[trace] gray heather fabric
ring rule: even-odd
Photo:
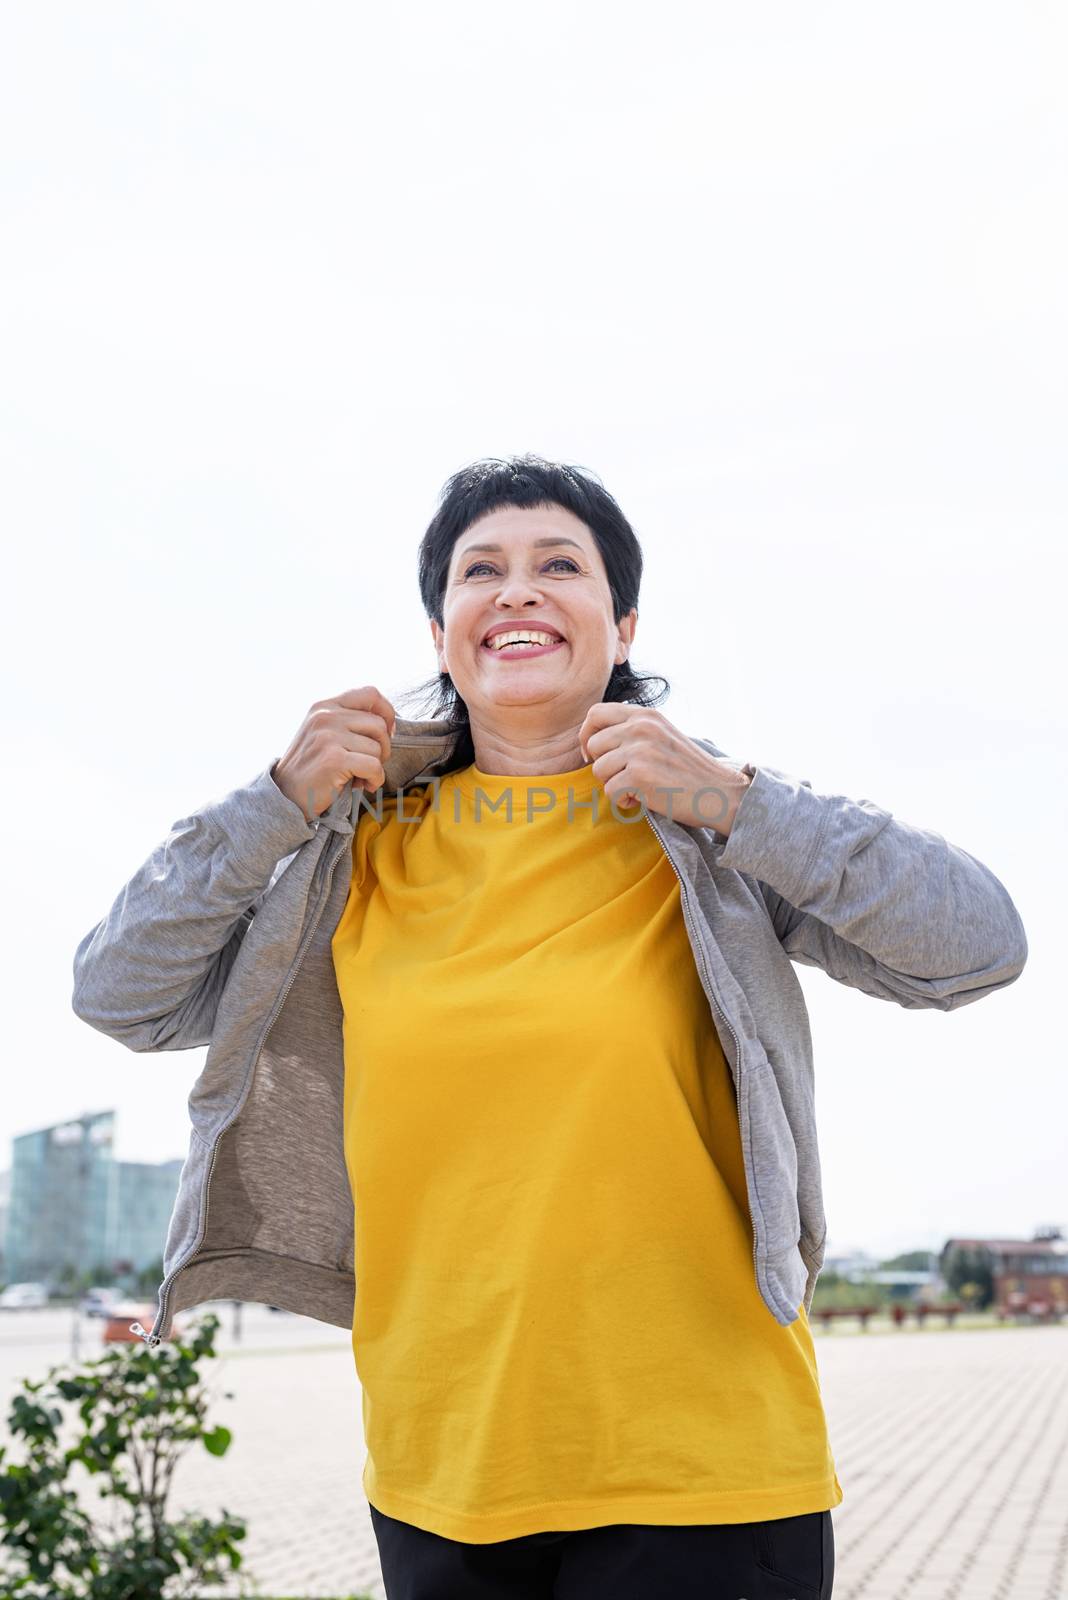
[[[351,1326],[354,1306],[353,1205],[344,1156],[342,1011],[329,946],[349,893],[351,839],[360,808],[375,801],[347,784],[324,815],[310,824],[270,777],[276,757],[249,782],[179,819],[75,950],[73,1004],[77,1016],[137,1053],[209,1047],[189,1100],[189,1147],[164,1250],[164,1277],[150,1343],[170,1336],[174,1312],[216,1297],[271,1303],[340,1326]],[[735,1081],[751,1218],[755,1282],[771,1315],[784,1326],[809,1309],[825,1246],[810,1029],[794,962],[817,966],[845,984],[907,1008],[953,1010],[1015,981],[1028,950],[1022,922],[1005,888],[986,866],[939,835],[899,821],[874,802],[815,792],[809,782],[760,765],[740,804],[729,838],[646,813],[680,879],[683,911],[699,973]],[[435,776],[448,744],[443,722],[397,720],[383,792]],[[736,765],[710,739],[694,738],[699,747]]]

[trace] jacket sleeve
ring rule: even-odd
[[[118,895],[108,914],[79,941],[73,960],[73,1010],[80,1019],[137,1052],[191,1049],[209,1043],[220,997],[252,917],[274,880],[277,863],[316,835],[317,822],[309,824],[299,806],[283,794],[270,775],[274,760],[249,783],[179,819]]]
[[[756,878],[780,940],[792,960],[821,968],[837,981],[907,1008],[935,1008],[948,1011],[973,1002],[1015,981],[1025,965],[1028,949],[1022,921],[1005,887],[985,865],[940,835],[900,821],[871,801],[814,792],[810,783],[759,765],[741,801],[718,863]]]

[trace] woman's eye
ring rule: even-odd
[[[545,565],[550,567],[563,562],[570,570],[577,571],[577,566],[570,558],[556,557],[549,560]],[[468,577],[480,568],[491,568],[491,563],[484,561],[476,562],[466,570],[464,576]]]

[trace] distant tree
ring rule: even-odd
[[[164,1277],[164,1271],[162,1257],[157,1257],[154,1261],[134,1275],[134,1292],[140,1294],[155,1293]]]
[[[885,1270],[916,1271],[929,1271],[934,1269],[935,1263],[935,1253],[931,1251],[919,1250],[906,1252],[881,1262],[880,1267]]]
[[[948,1288],[973,1303],[980,1310],[987,1309],[994,1301],[993,1273],[988,1252],[981,1248],[954,1245],[944,1253],[940,1269]],[[966,1285],[975,1285],[975,1290],[964,1293]]]

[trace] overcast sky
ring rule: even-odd
[[[7,6],[0,26],[2,519],[6,532],[4,767],[6,1041],[0,1166],[14,1134],[90,1109],[117,1108],[119,1156],[162,1161],[187,1150],[187,1099],[205,1052],[134,1055],[73,1017],[72,951],[178,816],[250,779],[284,750],[312,701],[370,681],[391,697],[437,670],[416,581],[415,551],[448,474],[478,457],[532,450],[595,470],[636,527],[647,561],[632,659],[672,680],[662,713],[683,730],[941,832],[998,873],[1023,915],[1032,955],[1019,983],[957,1013],[903,1011],[798,968],[811,1007],[829,1249],[936,1247],[951,1233],[1029,1236],[1036,1223],[1068,1221],[1065,1066],[1056,914],[1065,897],[1062,553],[1066,526],[1066,187],[1068,22],[1057,4],[577,5],[146,4]]]

